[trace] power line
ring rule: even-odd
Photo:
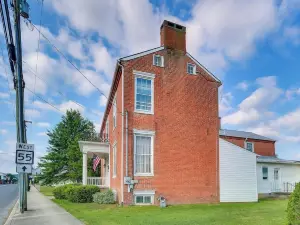
[[[107,98],[103,92],[88,79],[73,62],[67,58],[68,57],[46,37],[33,23],[31,23],[34,28],[46,39],[44,40],[47,40],[50,45],[64,58],[86,79],[93,87],[99,91],[99,93]]]
[[[6,76],[7,83],[8,87],[8,91],[10,96],[10,100],[12,104],[14,107],[15,109],[15,104],[12,97],[11,92],[9,80],[8,74],[6,68],[5,64],[4,67],[4,68]],[[5,61],[4,54],[2,46],[1,45],[1,50],[3,61],[4,65],[5,63]],[[12,109],[15,120],[16,118],[15,111],[13,110]]]
[[[55,109],[63,114],[65,113],[63,112],[58,108],[46,100],[40,96],[36,94],[34,94],[34,92],[26,87],[24,88],[33,94],[41,100]]]

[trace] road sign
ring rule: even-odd
[[[24,164],[17,164],[16,171],[18,173],[31,173],[32,171],[32,165]]]
[[[21,143],[17,143],[16,145],[16,149],[19,150],[34,151],[34,144]]]
[[[32,151],[20,150],[16,150],[16,164],[34,164],[34,152]]]
[[[16,158],[15,160],[16,164],[34,164],[34,146],[33,144],[21,143],[17,143],[16,146]]]

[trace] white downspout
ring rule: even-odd
[[[126,154],[126,175],[124,176],[128,177],[128,112],[126,109],[125,116],[125,127],[126,137],[125,135],[126,139],[126,144],[125,148]]]

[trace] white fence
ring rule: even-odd
[[[109,187],[108,178],[106,177],[87,177],[87,185],[93,185],[101,187]]]

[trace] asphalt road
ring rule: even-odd
[[[14,205],[14,204],[18,197],[18,185],[16,184],[12,184],[2,185],[1,183],[0,188],[0,224],[2,225],[8,216],[10,211]]]

